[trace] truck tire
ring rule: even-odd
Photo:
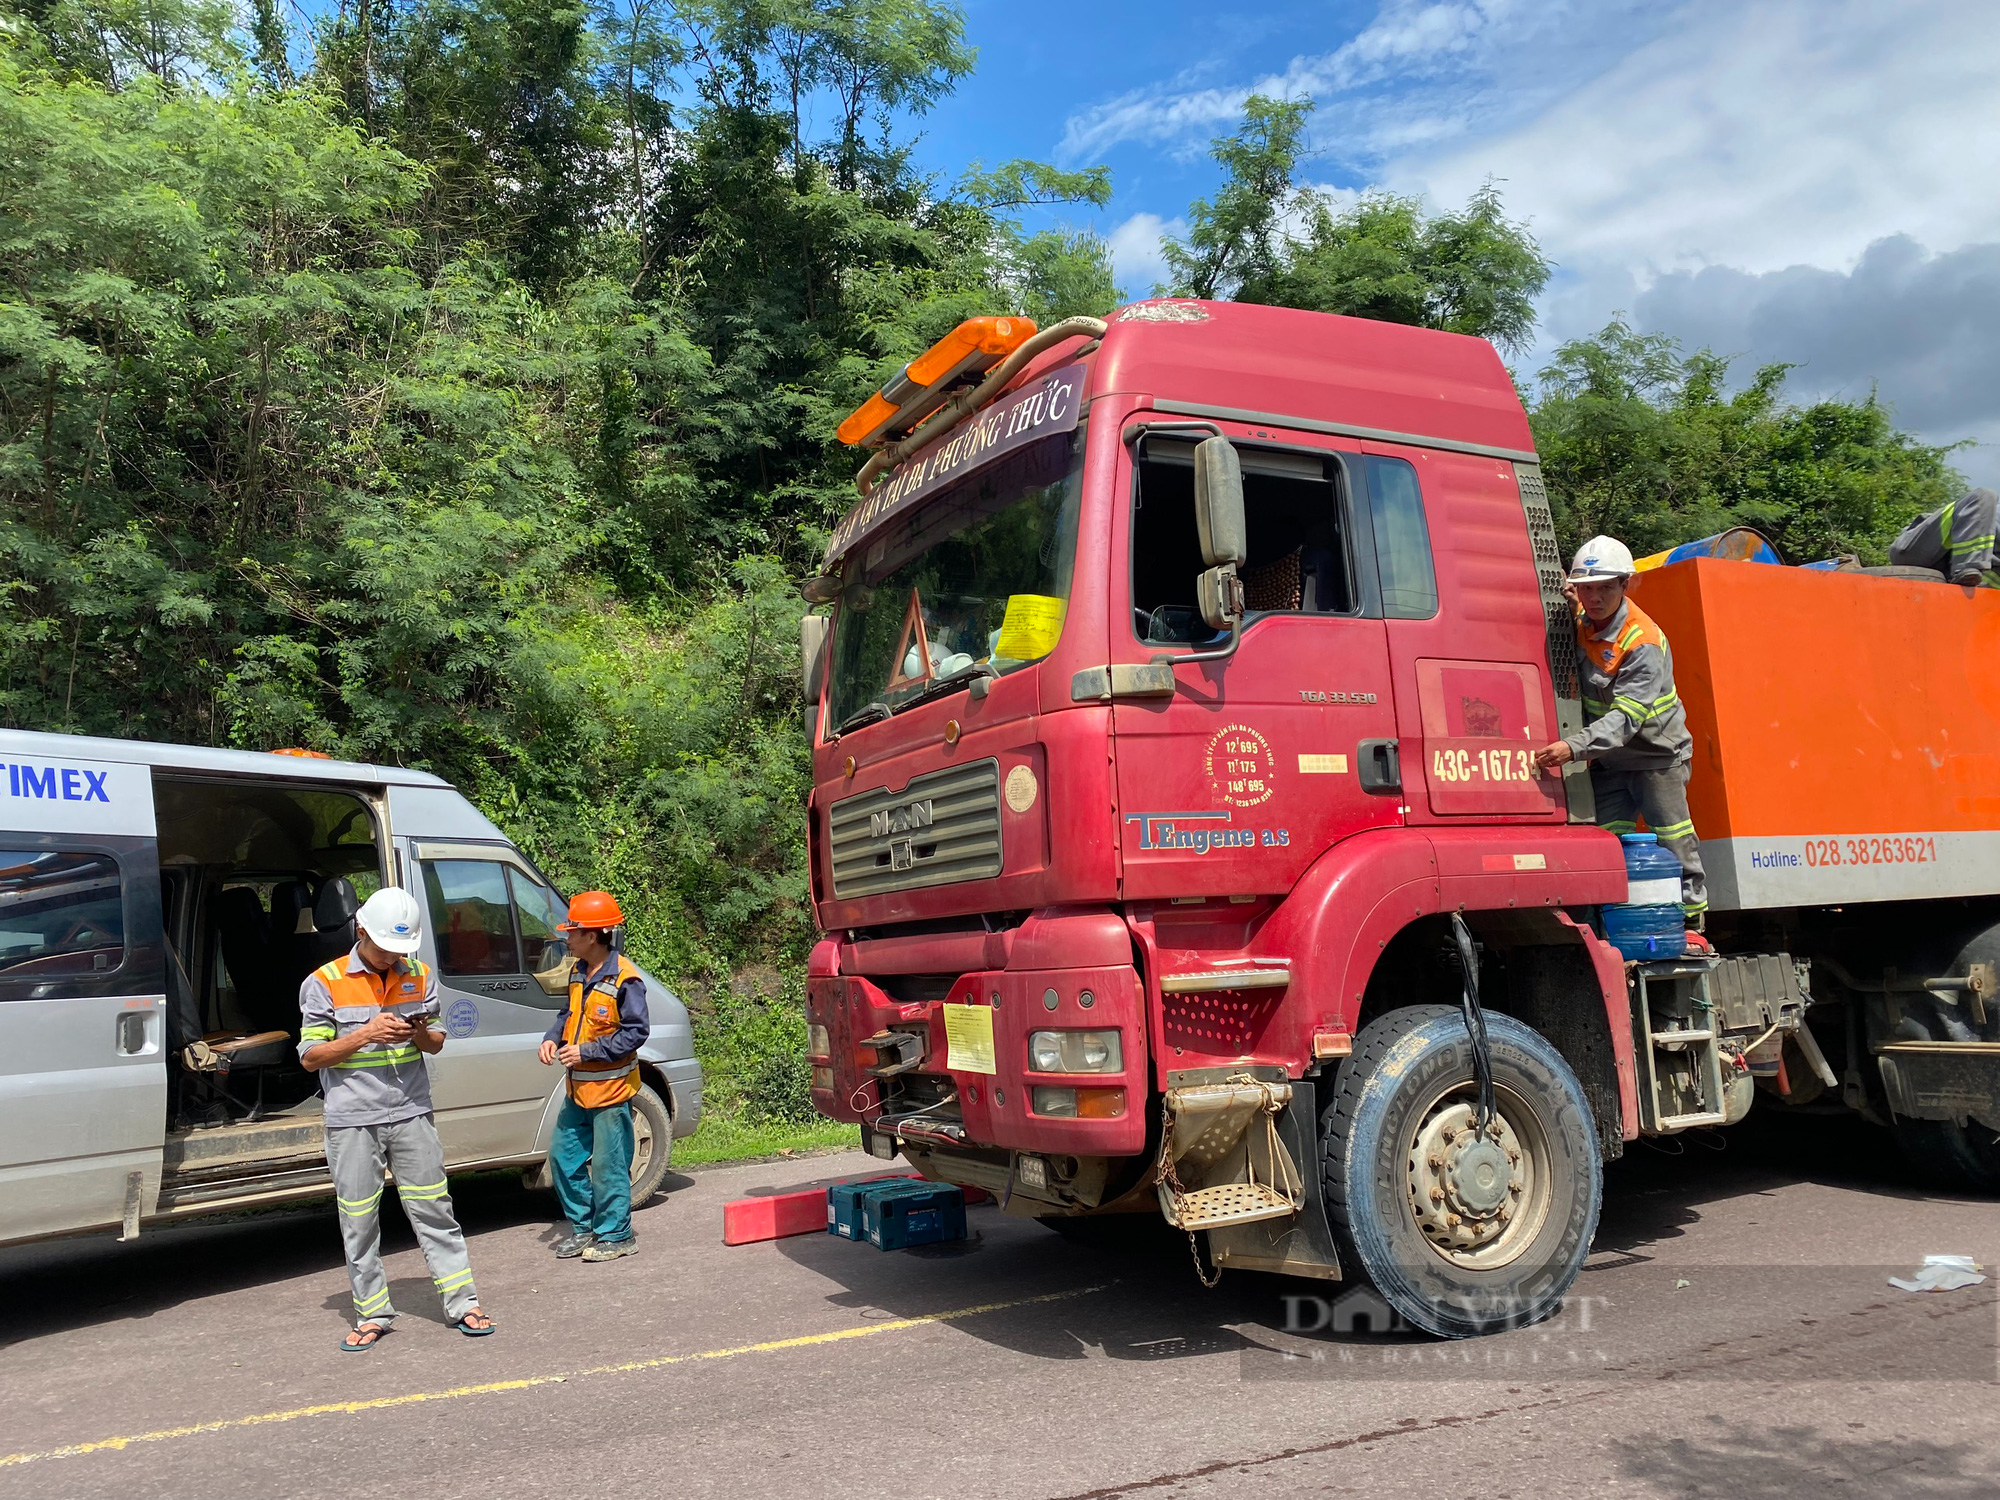
[[[631,1202],[634,1209],[641,1207],[657,1194],[669,1169],[673,1141],[671,1115],[665,1103],[650,1085],[642,1084],[632,1103],[634,1142],[631,1172]]]
[[[1992,1196],[2000,1195],[2000,1142],[1995,1142],[1995,1132],[1976,1121],[1961,1122],[1893,1117],[1898,1144],[1917,1171],[1929,1184],[1948,1191]]]
[[[1866,575],[1909,580],[1945,582],[1947,577],[1941,570],[1907,565],[1884,565],[1864,566],[1854,570]]]
[[[1467,1338],[1531,1324],[1556,1313],[1581,1268],[1596,1228],[1602,1197],[1602,1165],[1591,1108],[1580,1083],[1552,1044],[1519,1020],[1491,1012],[1486,1017],[1499,1134],[1473,1138],[1471,1120],[1478,1104],[1471,1046],[1460,1011],[1444,1006],[1414,1006],[1387,1014],[1364,1028],[1337,1074],[1320,1121],[1322,1188],[1339,1251],[1410,1325],[1443,1338]]]

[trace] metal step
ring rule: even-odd
[[[1193,1231],[1291,1216],[1299,1211],[1299,1204],[1266,1184],[1258,1182],[1233,1182],[1193,1190],[1173,1197],[1173,1204],[1179,1227]]]

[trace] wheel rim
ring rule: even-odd
[[[636,1185],[645,1178],[650,1168],[655,1148],[655,1138],[651,1122],[642,1111],[635,1109],[632,1113],[634,1141],[630,1172],[631,1181]]]
[[[1484,1132],[1475,1132],[1476,1087],[1457,1083],[1438,1092],[1418,1114],[1407,1157],[1408,1207],[1416,1226],[1434,1254],[1453,1267],[1478,1270],[1498,1269],[1518,1259],[1535,1239],[1550,1212],[1554,1185],[1547,1135],[1537,1114],[1519,1094],[1495,1084],[1494,1117]]]

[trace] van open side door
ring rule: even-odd
[[[157,838],[150,769],[146,766],[36,755],[0,732],[0,1240],[118,1225],[129,1238],[157,1205],[166,1121],[167,1011]]]

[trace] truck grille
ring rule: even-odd
[[[1002,869],[997,760],[989,759],[916,777],[900,792],[878,790],[854,796],[831,805],[829,838],[834,896],[850,899],[996,876]]]
[[[1566,573],[1539,465],[1516,463],[1514,468],[1527,522],[1545,616],[1547,647],[1555,698],[1574,701],[1581,697],[1581,658],[1576,639],[1575,612],[1562,591]],[[1562,732],[1569,732],[1571,725],[1563,724]]]

